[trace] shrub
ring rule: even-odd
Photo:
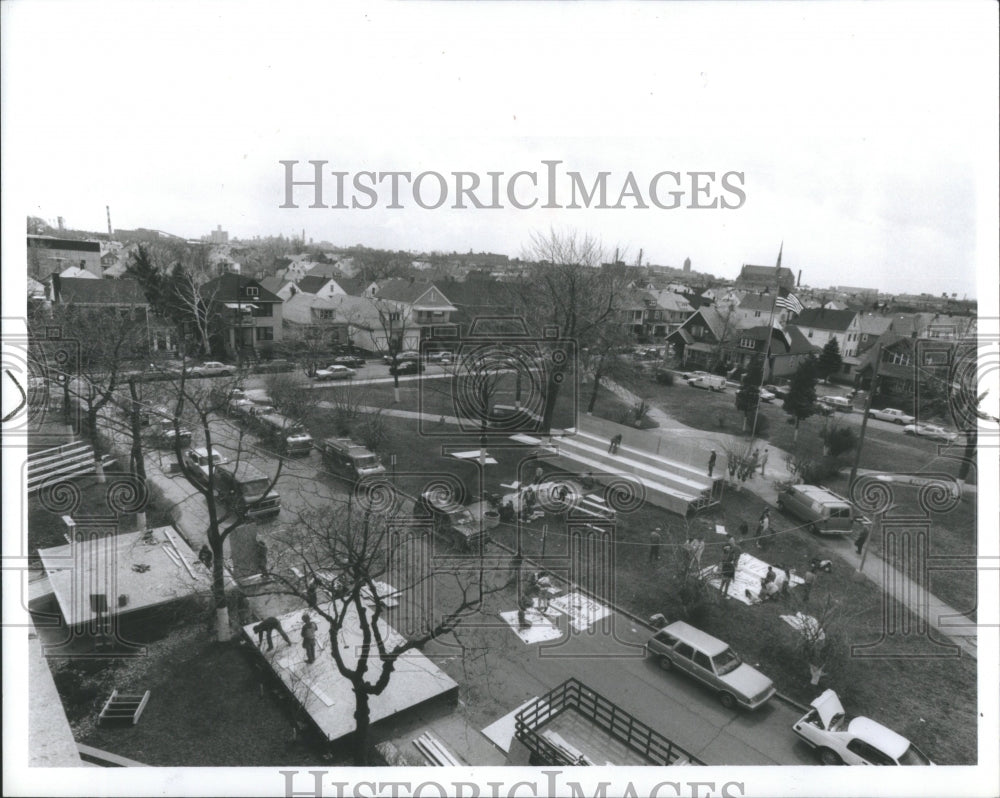
[[[660,369],[655,372],[655,381],[659,384],[667,386],[673,386],[675,378],[672,371]]]
[[[853,451],[857,445],[857,437],[853,429],[846,427],[834,422],[820,431],[820,437],[824,443],[827,454],[835,458]]]

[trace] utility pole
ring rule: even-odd
[[[854,485],[861,457],[869,415],[874,397],[878,384],[878,375],[881,356],[881,345],[876,343],[876,348],[874,360],[873,373],[870,387],[865,404],[857,448],[849,479],[849,487]]]

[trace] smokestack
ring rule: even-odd
[[[800,287],[801,285],[801,281],[802,271],[801,268],[798,272],[798,275],[796,283],[796,287]]]
[[[61,231],[65,229],[64,223],[64,219],[62,216],[58,216],[60,217],[57,217],[57,225],[59,230]]]
[[[110,214],[110,208],[106,204],[106,209],[108,232],[108,236],[110,242],[113,238],[113,231]]]

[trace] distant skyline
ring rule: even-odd
[[[941,8],[932,4],[724,4],[638,4],[618,16],[597,5],[577,4],[577,27],[567,29],[559,4],[513,5],[378,5],[325,10],[327,30],[338,30],[335,49],[311,45],[296,15],[255,14],[221,3],[230,14],[144,3],[142,18],[112,2],[97,20],[86,3],[3,4],[10,24],[23,32],[5,41],[4,146],[20,156],[4,169],[4,209],[98,231],[106,229],[105,205],[116,228],[154,227],[196,238],[221,225],[237,238],[280,233],[395,250],[494,251],[517,257],[536,231],[576,229],[645,262],[678,266],[689,256],[695,269],[731,279],[743,263],[773,265],[783,240],[783,262],[812,286],[861,285],[896,293],[950,293],[981,298],[996,287],[995,233],[997,99],[994,52],[977,3],[948,5],[949,26],[940,25]],[[643,200],[627,196],[622,208],[513,208],[501,187],[499,209],[441,208],[390,208],[384,182],[372,209],[284,208],[284,161],[323,160],[330,172],[454,173],[543,172],[547,160],[579,174],[585,189],[606,172],[611,206],[632,174]],[[714,172],[714,199],[724,173],[739,173],[745,200],[730,209],[660,209],[649,201],[651,177],[663,172]],[[447,35],[413,36],[434,29],[436,19]],[[434,178],[423,187],[433,197]]]

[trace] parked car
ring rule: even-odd
[[[807,522],[809,530],[814,533],[825,534],[844,534],[852,530],[856,516],[854,509],[849,501],[824,487],[801,484],[791,486],[778,494],[776,507],[799,519]]]
[[[816,415],[829,416],[833,415],[835,411],[833,407],[830,405],[817,400],[813,405],[813,413]]]
[[[419,352],[413,351],[405,351],[398,353],[396,360],[401,363],[405,361],[415,360],[420,361],[420,356]],[[393,361],[393,358],[391,354],[385,354],[382,359],[384,364],[391,365]]]
[[[767,389],[762,387],[759,392],[760,401],[767,403],[772,403],[775,398],[775,394]]]
[[[923,423],[916,423],[914,424],[908,424],[903,427],[904,434],[928,438],[942,442],[951,443],[958,439],[958,433],[946,429],[938,425]]]
[[[219,466],[227,464],[230,460],[225,456],[217,451],[213,450],[211,458],[206,447],[200,447],[187,450],[185,458],[186,463],[200,473],[207,481],[209,477],[209,462],[213,462],[213,475]]]
[[[239,417],[247,417],[250,413],[251,409],[255,407],[253,402],[246,398],[231,398],[227,404],[227,411],[230,416]]]
[[[428,352],[426,359],[428,363],[437,363],[443,365],[449,365],[452,361],[453,357],[451,351],[440,351]]]
[[[403,361],[401,360],[397,366],[390,366],[389,370],[390,374],[394,375],[417,374],[422,373],[423,369],[423,364],[418,360],[409,360]]]
[[[468,551],[477,550],[482,533],[479,525],[467,507],[450,501],[448,497],[439,490],[429,489],[422,493],[417,503],[417,513],[432,518],[435,533],[442,537],[457,548]]]
[[[848,397],[836,396],[826,396],[818,398],[818,401],[837,411],[846,412],[853,412],[853,403]]]
[[[893,408],[884,408],[882,409],[871,409],[868,413],[868,417],[901,425],[912,424],[915,422],[915,417],[905,413],[901,410]]]
[[[777,692],[772,680],[746,663],[724,642],[682,621],[676,621],[659,630],[647,641],[646,650],[666,670],[676,669],[689,675],[716,691],[723,706],[730,709],[740,706],[750,709],[756,709],[768,701]]]
[[[366,364],[366,360],[362,357],[355,355],[339,355],[332,360],[332,364],[343,366],[350,368],[363,368]]]
[[[166,407],[155,407],[150,412],[150,426],[153,443],[161,448],[174,448],[175,440],[179,438],[181,446],[190,446],[193,436],[192,432],[182,424],[175,427],[173,414]]]
[[[276,515],[280,512],[280,495],[274,490],[267,490],[272,478],[251,463],[243,462],[236,467],[225,465],[219,468],[216,481],[216,492],[237,515],[254,518]]]
[[[316,381],[352,379],[357,372],[347,366],[335,364],[332,364],[324,369],[318,369],[313,376]]]
[[[777,398],[783,399],[787,397],[787,389],[773,384],[764,384],[764,389],[770,392]]]
[[[848,718],[835,691],[828,689],[812,702],[809,712],[793,725],[793,731],[818,753],[820,761],[826,765],[933,765],[929,758],[912,743],[897,733],[874,721],[864,717]]]
[[[218,361],[208,361],[199,365],[191,366],[188,370],[188,375],[192,377],[210,377],[227,376],[231,375],[234,368]]]
[[[725,391],[727,383],[726,378],[720,375],[700,374],[687,379],[688,385],[692,387],[706,389],[716,392],[721,392]]]

